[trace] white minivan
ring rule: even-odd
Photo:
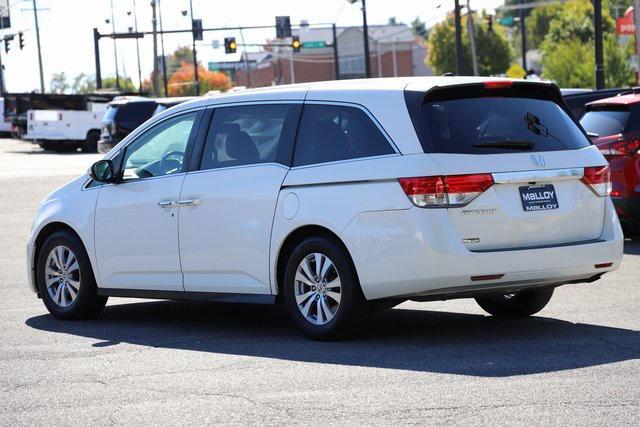
[[[336,336],[364,309],[391,307],[405,300],[425,301],[472,297],[491,315],[513,317],[534,315],[546,305],[558,285],[593,282],[619,266],[623,251],[623,234],[609,195],[610,183],[607,162],[566,108],[557,86],[548,83],[465,77],[422,77],[325,82],[249,90],[186,102],[149,119],[117,145],[86,174],[48,195],[39,209],[28,240],[27,257],[30,285],[53,315],[62,319],[84,319],[99,314],[109,296],[286,304],[295,323],[316,339]]]

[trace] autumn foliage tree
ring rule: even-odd
[[[171,76],[168,83],[168,88],[169,96],[187,96],[196,94],[194,69],[193,65],[183,60],[178,68]],[[203,94],[211,90],[227,91],[231,86],[231,82],[227,75],[223,73],[210,71],[199,65],[198,68],[198,75],[200,83],[200,93]]]

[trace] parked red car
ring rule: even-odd
[[[640,93],[630,93],[592,102],[586,105],[586,111],[579,121],[610,164],[612,188],[611,196],[621,221],[628,226],[640,226]]]

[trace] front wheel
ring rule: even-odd
[[[82,151],[88,153],[98,153],[98,142],[100,135],[100,133],[96,131],[89,132],[85,141],[81,145]]]
[[[554,291],[553,287],[539,289],[522,291],[515,293],[511,293],[485,297],[476,298],[476,301],[484,311],[492,315],[498,317],[527,317],[539,312],[545,307],[550,300]]]
[[[53,234],[47,238],[40,249],[37,261],[37,283],[39,292],[45,305],[51,314],[60,319],[69,320],[87,319],[97,315],[105,306],[108,298],[97,295],[97,288],[87,253],[79,239],[70,232],[61,231]]]
[[[283,288],[285,300],[290,314],[297,326],[305,333],[314,339],[334,339],[343,333],[361,305],[361,296],[356,274],[345,251],[332,241],[323,237],[312,237],[301,242],[290,255],[286,265]]]

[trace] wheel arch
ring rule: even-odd
[[[66,231],[70,233],[76,237],[82,245],[88,256],[89,254],[87,248],[79,234],[73,227],[63,222],[57,221],[53,221],[44,226],[38,233],[34,241],[33,255],[30,262],[31,272],[34,287],[37,293],[38,285],[38,281],[36,264],[43,244],[48,237],[57,232]],[[91,258],[89,255],[90,265],[91,263]]]
[[[275,267],[275,276],[278,302],[282,302],[282,289],[287,260],[289,256],[298,244],[309,237],[324,237],[338,245],[344,251],[356,277],[357,284],[362,297],[364,298],[353,259],[347,247],[340,237],[330,229],[320,225],[312,224],[308,224],[297,228],[291,231],[285,238],[280,246],[276,260]]]

